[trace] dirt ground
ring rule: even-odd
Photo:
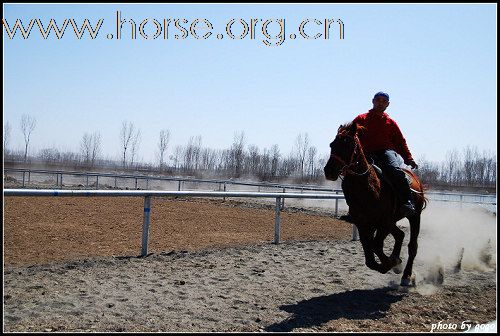
[[[228,331],[401,331],[429,331],[441,321],[441,331],[463,331],[462,326],[481,326],[496,319],[496,259],[484,259],[484,267],[434,269],[423,261],[416,260],[417,286],[412,288],[399,287],[399,274],[377,274],[365,267],[361,243],[351,240],[352,226],[336,219],[327,212],[287,208],[282,213],[281,245],[274,244],[274,206],[229,201],[197,199],[154,198],[152,203],[148,258],[140,258],[143,215],[143,198],[73,197],[5,197],[4,202],[4,331],[182,331],[205,332]]]
[[[138,256],[141,252],[144,199],[140,197],[68,197],[64,198],[50,197],[6,197],[4,204],[5,213],[4,218],[4,263],[8,265],[28,265],[98,256]],[[149,236],[148,253],[155,253],[174,250],[196,251],[211,247],[222,247],[269,242],[274,242],[274,225],[275,211],[272,205],[251,203],[245,204],[237,200],[226,200],[153,198],[151,206],[151,220]],[[281,213],[281,240],[349,239],[352,234],[352,225],[324,214],[308,214],[286,206],[285,211]]]

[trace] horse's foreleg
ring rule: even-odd
[[[381,264],[377,263],[375,259],[373,243],[373,232],[365,232],[364,230],[359,232],[360,236],[360,240],[364,251],[365,258],[365,262],[366,266],[372,269],[382,273],[384,269]]]
[[[383,246],[384,242],[390,231],[384,227],[385,228],[378,229],[374,239],[374,251],[380,260],[382,264],[382,268],[381,273],[386,273],[397,264],[399,260],[391,258],[386,256],[383,250]]]
[[[410,240],[408,246],[409,255],[407,263],[402,276],[401,285],[408,286],[410,285],[411,281],[413,262],[415,257],[417,253],[418,245],[417,241],[419,233],[420,227],[420,213],[409,218],[410,226]]]

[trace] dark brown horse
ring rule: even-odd
[[[363,127],[353,123],[339,127],[337,136],[330,145],[331,149],[330,159],[324,168],[325,175],[328,180],[336,181],[339,176],[343,175],[342,187],[351,217],[358,230],[365,256],[365,262],[368,267],[381,273],[385,273],[392,269],[396,272],[401,272],[398,267],[401,263],[400,254],[405,233],[397,227],[396,222],[404,218],[394,191],[392,187],[384,178],[380,178],[372,164],[367,161],[358,137],[358,133]],[[410,223],[410,240],[408,245],[409,257],[401,279],[401,285],[408,286],[412,283],[412,272],[413,262],[417,252],[417,240],[420,228],[420,215],[426,204],[422,185],[416,175],[405,169],[404,171],[412,181],[410,185],[413,195],[416,210],[415,214],[407,217]],[[390,233],[394,238],[395,242],[392,254],[388,258],[383,251],[384,240]],[[378,258],[380,263],[376,261],[375,254]]]

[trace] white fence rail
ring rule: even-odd
[[[114,187],[118,189],[118,179],[130,179],[135,180],[134,189],[138,189],[138,181],[146,181],[146,189],[149,189],[149,181],[165,181],[178,182],[178,191],[181,190],[183,183],[196,183],[217,184],[221,192],[223,187],[225,192],[228,185],[233,185],[252,186],[259,187],[259,193],[261,187],[266,188],[292,189],[304,191],[314,191],[341,192],[341,189],[333,189],[317,185],[293,185],[277,183],[261,182],[253,182],[230,180],[200,179],[190,178],[143,175],[94,172],[62,171],[54,170],[40,170],[16,168],[4,168],[4,173],[10,173],[22,175],[22,186],[23,188],[30,184],[32,179],[32,174],[54,175],[56,179],[54,187],[62,189],[63,183],[63,176],[78,176],[84,178],[85,182],[85,188],[89,189],[93,185],[94,189],[99,189],[99,178],[110,178],[114,179]]]
[[[4,196],[54,196],[61,197],[82,196],[97,197],[101,196],[110,197],[131,196],[140,197],[144,197],[144,210],[142,240],[141,256],[147,256],[148,252],[148,246],[151,206],[151,197],[158,197],[234,197],[257,198],[276,198],[275,213],[274,243],[279,245],[281,232],[281,220],[280,213],[282,209],[282,201],[286,198],[313,199],[334,199],[337,201],[344,198],[344,195],[328,194],[285,193],[234,192],[193,191],[162,191],[152,190],[148,191],[130,190],[52,190],[22,189],[3,189]],[[357,240],[357,231],[353,224],[353,240]]]
[[[177,182],[177,191],[181,191],[184,183],[197,183],[214,184],[218,185],[218,191],[222,191],[227,192],[227,185],[237,185],[258,187],[258,193],[263,188],[276,188],[281,190],[284,194],[288,188],[289,190],[312,191],[342,194],[342,189],[332,189],[317,185],[294,185],[274,183],[259,182],[250,182],[230,180],[221,180],[201,179],[174,177],[107,173],[95,172],[59,171],[51,170],[41,170],[14,168],[4,168],[4,179],[6,173],[17,174],[20,179],[22,174],[22,189],[31,183],[31,175],[35,174],[52,175],[56,177],[55,188],[63,189],[63,176],[78,176],[84,179],[86,189],[92,188],[89,183],[90,179],[94,179],[93,188],[99,190],[99,177],[103,178],[114,179],[114,187],[118,189],[118,179],[130,179],[135,181],[134,189],[138,189],[138,181],[146,182],[146,189],[150,189],[149,181],[164,181]],[[452,193],[427,191],[426,196],[433,201],[486,204],[491,205],[496,205],[496,194],[484,194]],[[338,212],[338,202],[336,202],[336,216]]]

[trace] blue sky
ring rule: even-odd
[[[176,145],[186,145],[191,137],[201,135],[203,146],[218,149],[229,148],[236,133],[244,132],[247,145],[256,145],[262,150],[277,144],[284,155],[292,151],[298,134],[306,132],[319,154],[326,154],[339,126],[371,108],[371,100],[375,92],[383,90],[391,94],[391,104],[387,111],[398,123],[415,158],[440,162],[451,149],[463,150],[467,145],[496,154],[497,68],[496,4],[190,4],[186,5],[62,4],[32,5],[4,4],[4,18],[11,29],[18,18],[26,28],[31,19],[39,19],[46,28],[51,18],[61,27],[65,19],[73,19],[80,26],[86,18],[95,27],[100,18],[103,22],[96,38],[91,40],[89,33],[79,40],[70,25],[60,40],[53,31],[45,41],[35,24],[27,40],[18,31],[12,40],[3,29],[3,96],[4,122],[11,125],[10,149],[22,149],[23,143],[20,122],[22,114],[28,114],[38,119],[31,141],[33,152],[48,147],[77,151],[84,132],[101,132],[105,156],[118,159],[120,151],[119,133],[123,121],[131,122],[142,131],[139,160],[154,162],[160,130],[167,129],[171,132],[170,153]],[[173,35],[182,33],[170,22],[168,40],[161,35],[155,39],[146,39],[139,34],[135,40],[131,39],[130,23],[123,24],[121,40],[116,40],[116,14],[118,10],[122,20],[134,19],[137,27],[145,20],[144,33],[152,38],[156,31],[153,19],[163,25],[165,19],[184,19],[189,22],[180,24],[187,29],[195,19],[205,19],[213,25],[212,35],[205,39],[196,39],[190,33],[185,39],[175,39]],[[224,28],[234,18],[233,35],[244,35],[240,19],[249,24],[252,18],[256,20],[254,38],[231,39]],[[309,37],[322,32],[322,26],[312,20],[333,19],[329,38],[305,39],[299,33],[300,23],[309,19],[303,30]],[[262,32],[262,25],[268,19],[268,36],[277,37],[281,31],[278,19],[284,19],[284,39],[283,44],[267,46],[263,41],[277,44],[278,38],[267,39]],[[337,19],[343,22],[344,38],[340,40]],[[200,35],[206,33],[198,23]]]

